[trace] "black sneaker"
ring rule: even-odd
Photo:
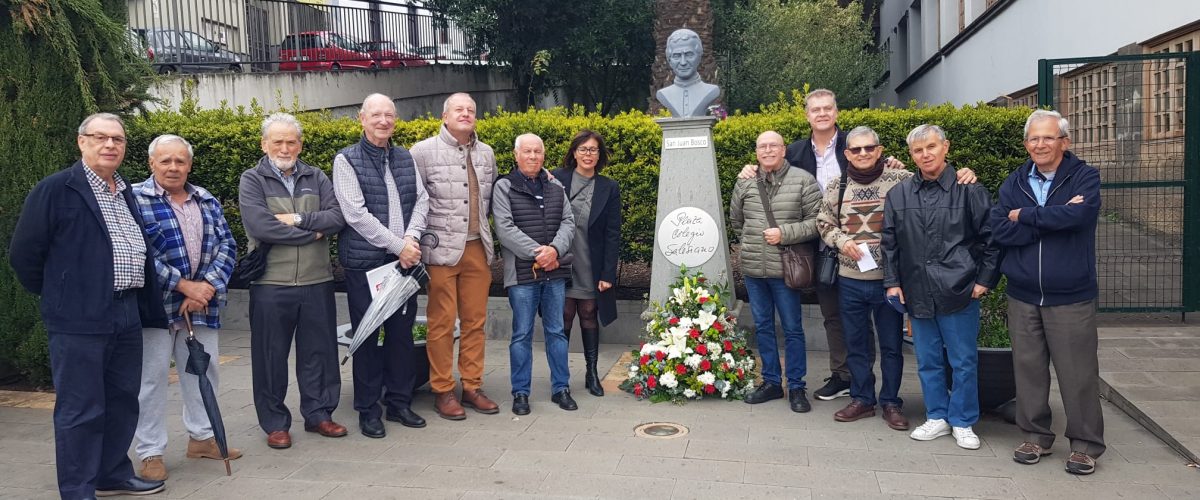
[[[748,404],[757,404],[766,402],[772,400],[784,398],[784,391],[780,385],[769,383],[765,383],[744,398],[744,402]]]
[[[825,379],[826,383],[824,386],[814,392],[814,396],[820,400],[829,401],[841,397],[849,397],[850,382],[841,380],[836,374]]]
[[[805,389],[791,389],[789,392],[789,402],[791,410],[798,413],[805,413],[810,412],[812,408],[810,403],[807,398]]]

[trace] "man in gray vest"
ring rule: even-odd
[[[352,326],[356,330],[372,300],[367,271],[398,260],[401,267],[408,269],[421,261],[419,238],[426,224],[428,198],[409,151],[402,147],[392,145],[390,140],[396,126],[396,108],[391,98],[381,94],[372,94],[365,99],[358,115],[364,134],[357,144],[342,149],[334,159],[333,172],[334,190],[346,224],[339,236],[339,260],[345,270],[348,303]],[[353,365],[354,407],[359,413],[360,431],[366,437],[381,438],[387,434],[381,420],[381,400],[387,408],[386,419],[413,428],[425,427],[426,421],[410,409],[415,376],[412,331],[417,309],[415,293],[403,307],[384,322],[387,334],[381,346],[377,339],[379,329],[370,333],[371,337],[355,352]]]

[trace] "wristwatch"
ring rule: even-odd
[[[302,215],[299,213],[295,213],[293,214],[294,220],[294,225],[299,225],[302,223],[303,219]]]

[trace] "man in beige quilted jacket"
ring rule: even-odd
[[[464,405],[484,414],[498,414],[498,405],[486,396],[481,387],[483,374],[485,334],[484,329],[491,278],[490,264],[494,256],[492,237],[488,221],[493,184],[498,176],[493,148],[478,140],[475,133],[476,103],[467,93],[455,93],[445,100],[439,133],[414,145],[410,150],[429,196],[426,233],[421,238],[421,255],[429,273],[428,324],[427,350],[430,363],[430,386],[435,395],[435,410],[439,416],[452,420],[466,419]],[[461,403],[455,393],[454,366],[454,332],[456,318],[460,324],[458,367],[462,385]]]

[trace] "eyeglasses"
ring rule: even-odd
[[[1057,141],[1066,137],[1065,135],[1056,136],[1046,136],[1030,137],[1024,140],[1027,144],[1034,145],[1047,144],[1047,145],[1055,143]]]
[[[596,147],[581,147],[576,149],[576,152],[583,155],[596,155],[600,153],[600,149]]]
[[[864,152],[869,154],[874,152],[880,146],[877,144],[873,145],[864,146],[856,147],[848,147],[847,151],[854,155],[862,154]]]
[[[769,151],[782,149],[785,147],[781,144],[764,144],[760,145],[757,145],[756,148],[759,151]]]
[[[110,140],[117,146],[122,146],[126,144],[127,138],[123,136],[109,136],[104,134],[94,133],[80,134],[80,135],[86,137],[87,137],[99,144],[105,144]]]

